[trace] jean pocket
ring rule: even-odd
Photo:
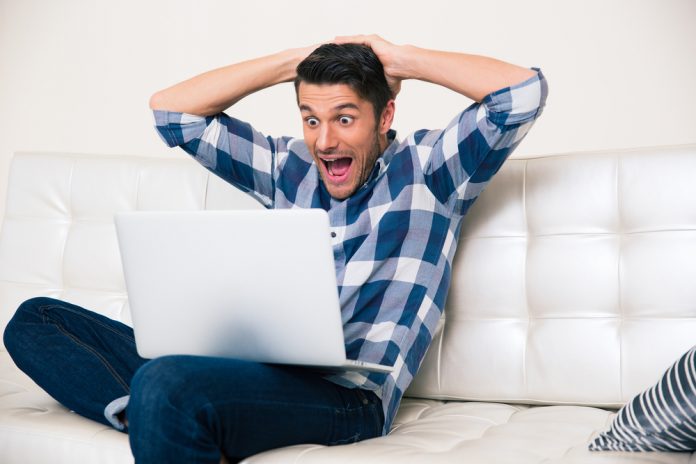
[[[375,404],[376,396],[370,392],[356,388],[354,389],[340,388],[340,393],[343,398],[343,407],[335,409],[334,427],[331,438],[327,441],[329,445],[339,445],[352,443],[371,438],[381,435],[381,404]]]

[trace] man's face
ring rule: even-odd
[[[352,88],[344,84],[326,84],[320,85],[301,82],[298,89],[298,102],[303,121],[303,130],[305,142],[313,157],[327,190],[333,198],[341,200],[349,197],[367,181],[377,159],[386,145],[386,134],[391,124],[394,106],[393,101],[389,102],[379,121],[376,121],[372,104],[358,96]]]

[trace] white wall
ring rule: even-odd
[[[8,167],[13,151],[32,150],[185,156],[166,149],[153,130],[147,100],[154,91],[211,68],[283,49],[323,41],[338,35],[375,32],[396,43],[489,55],[521,65],[542,67],[551,87],[546,112],[515,155],[696,142],[696,0],[470,1],[455,0],[399,1],[355,0],[344,2],[308,0],[246,2],[227,0],[0,0],[0,217],[3,212]],[[402,136],[415,129],[441,127],[470,101],[447,90],[428,84],[406,81],[398,100],[395,126]],[[261,130],[271,134],[301,134],[292,86],[286,84],[246,98],[235,107],[235,115],[251,121]]]

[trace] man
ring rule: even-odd
[[[170,356],[148,361],[137,357],[130,328],[68,303],[45,298],[32,299],[22,304],[5,332],[5,343],[16,363],[56,399],[82,415],[128,429],[132,448],[137,462],[218,462],[221,458],[238,459],[270,448],[299,443],[344,444],[388,433],[402,395],[419,368],[445,304],[461,218],[542,112],[548,90],[542,73],[484,57],[394,45],[375,35],[337,38],[334,43],[283,52],[210,71],[155,94],[150,101],[159,133],[169,146],[180,146],[208,169],[256,198],[268,208],[323,208],[329,215],[348,358],[394,366],[393,374],[346,372],[329,375],[291,366],[275,366],[216,358]],[[395,99],[403,79],[419,79],[447,87],[477,102],[455,117],[445,130],[419,130],[400,142],[391,127],[395,111]],[[247,124],[221,112],[252,92],[294,80],[305,139],[265,137]],[[58,348],[38,355],[36,337]]]

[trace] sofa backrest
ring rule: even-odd
[[[420,397],[534,403],[565,403],[617,406],[655,381],[664,368],[696,342],[696,185],[696,145],[576,154],[508,160],[471,209],[463,224],[446,312],[420,372],[407,394]],[[254,200],[231,187],[183,155],[170,158],[34,153],[19,153],[11,163],[5,218],[0,233],[0,328],[24,299],[42,295],[65,299],[130,324],[130,317],[113,221],[114,212],[132,210],[180,210],[262,208]]]
[[[465,217],[452,272],[453,280],[441,330],[408,394],[413,396],[511,402],[619,406],[656,381],[668,366],[696,342],[696,145],[580,153],[507,161]]]
[[[0,327],[4,327],[20,302],[35,296],[48,296],[69,301],[130,324],[130,314],[113,219],[115,212],[137,210],[182,210],[262,208],[260,204],[247,195],[237,190],[184,156],[165,158],[126,156],[83,155],[50,153],[18,153],[13,158],[9,176],[5,217],[0,232]]]

